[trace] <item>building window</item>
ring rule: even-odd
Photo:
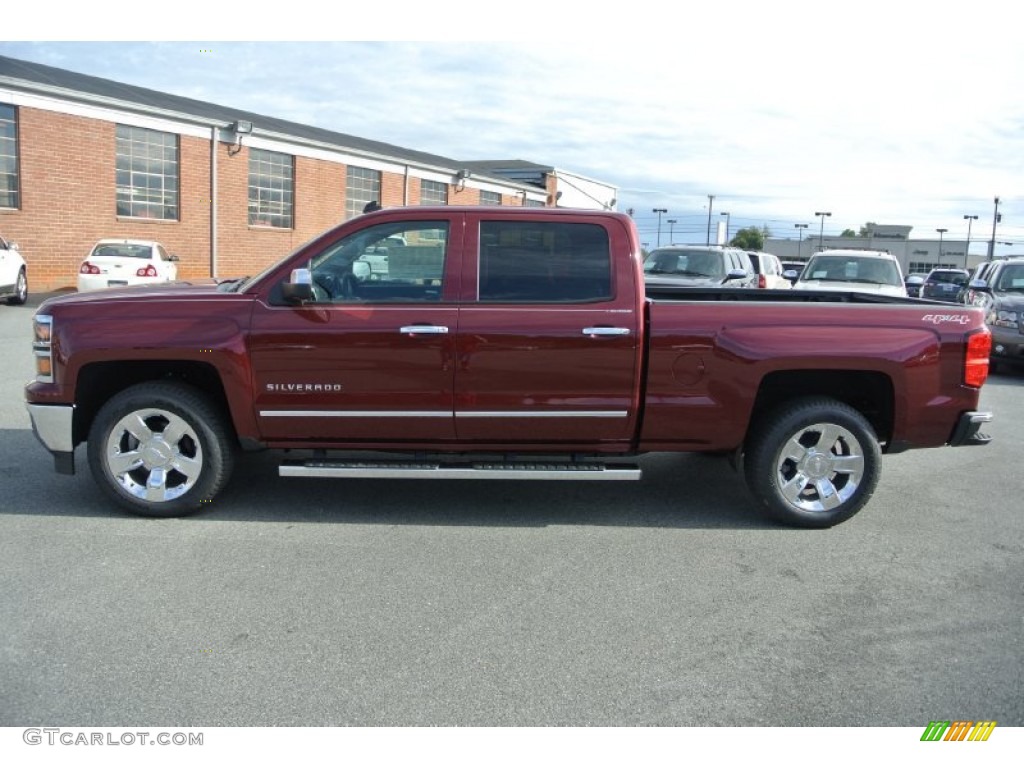
[[[19,208],[19,195],[18,154],[16,111],[15,107],[0,103],[0,208]]]
[[[501,194],[497,192],[481,191],[480,194],[480,204],[489,206],[500,205],[502,204]]]
[[[367,204],[374,201],[381,204],[381,172],[352,166],[347,168],[346,179],[345,220],[349,219],[362,213]]]
[[[525,207],[546,207],[545,201],[531,199],[527,198],[525,202]]]
[[[292,155],[250,148],[249,159],[248,204],[248,221],[249,225],[291,229],[293,225],[294,194],[293,175],[293,160]]]
[[[118,124],[116,128],[116,211],[119,216],[173,220],[178,220],[179,172],[179,159],[178,138],[176,134]]]
[[[448,185],[444,183],[426,180],[421,180],[420,205],[448,205]]]

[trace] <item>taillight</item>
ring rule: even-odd
[[[100,274],[100,270],[99,267],[87,261],[82,263],[80,270],[80,274]]]
[[[767,288],[767,283],[766,276],[762,274],[758,274],[758,288],[762,289]]]
[[[137,269],[136,275],[139,277],[157,277],[158,275],[157,271],[153,265],[149,265],[144,268]]]
[[[989,375],[989,356],[992,339],[991,333],[987,330],[982,330],[967,337],[963,379],[965,385],[973,387],[981,387]]]

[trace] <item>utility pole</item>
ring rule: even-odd
[[[658,215],[657,236],[657,247],[660,247],[660,238],[661,220],[661,216],[663,213],[667,213],[667,209],[661,208],[655,208],[651,210]]]
[[[804,229],[808,228],[808,224],[804,223],[802,224],[798,223],[793,226],[798,229],[799,238],[798,239],[798,261],[802,260],[802,255],[801,251],[802,245],[802,235]]]
[[[991,261],[994,257],[994,252],[996,237],[996,226],[1001,217],[998,212],[1000,200],[998,196],[994,198],[994,210],[992,230],[992,236],[989,242],[988,255],[988,259]]]
[[[968,269],[969,248],[971,236],[971,226],[974,220],[978,219],[978,215],[964,215],[963,218],[968,221],[968,228],[967,239],[964,258],[964,269]]]
[[[709,202],[708,209],[707,237],[706,241],[706,245],[710,245],[710,240],[711,218],[713,206],[714,195],[709,194],[708,197]]]
[[[821,223],[819,235],[819,251],[823,250],[823,235],[824,217],[831,217],[832,213],[828,212],[817,211],[814,215],[821,218]]]

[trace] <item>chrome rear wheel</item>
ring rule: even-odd
[[[847,404],[827,398],[803,398],[783,405],[753,428],[748,440],[744,461],[744,469],[749,490],[775,518],[792,525],[821,528],[833,526],[852,517],[867,503],[874,491],[880,474],[881,450],[873,428],[861,413]]]

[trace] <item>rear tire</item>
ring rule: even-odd
[[[102,490],[122,507],[137,514],[154,517],[171,517],[192,513],[209,503],[225,485],[233,468],[236,443],[231,427],[206,395],[193,387],[173,382],[144,382],[118,393],[103,406],[94,419],[88,438],[88,458],[93,477]]]
[[[748,441],[744,467],[747,484],[751,492],[774,518],[791,525],[810,528],[828,528],[849,519],[865,505],[875,490],[880,475],[881,449],[872,427],[857,410],[841,402],[826,398],[807,398],[786,403],[756,425]]]

